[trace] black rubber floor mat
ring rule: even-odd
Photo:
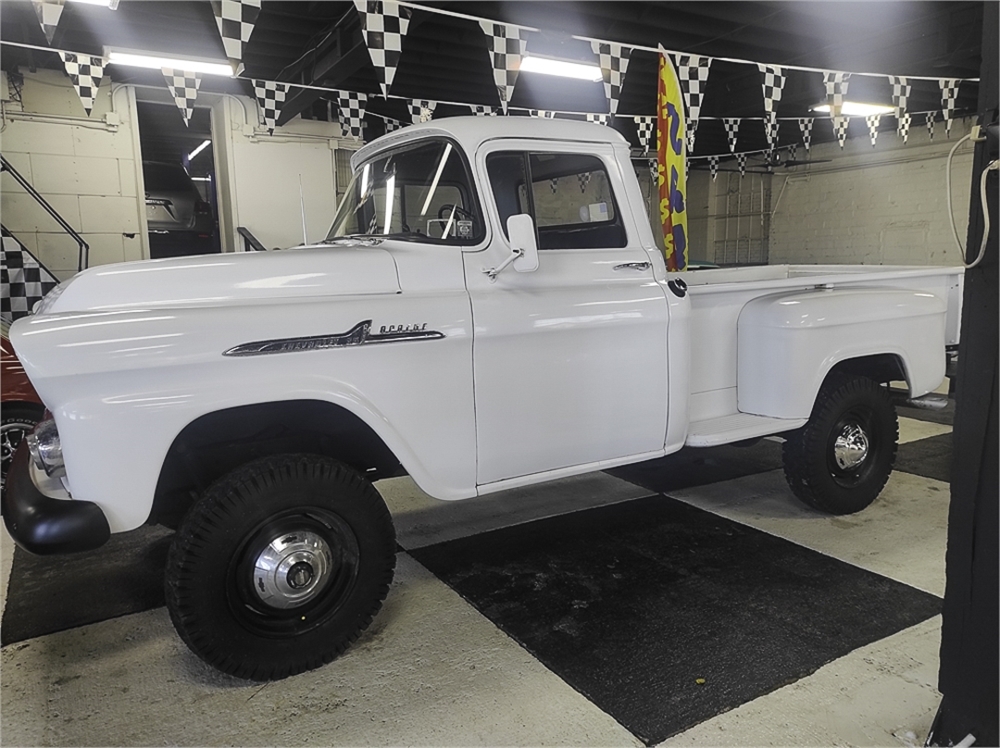
[[[0,627],[0,641],[3,645],[164,605],[163,576],[168,547],[173,534],[161,527],[143,527],[131,532],[112,536],[105,546],[90,552],[60,556],[39,557],[15,548],[5,607]]]
[[[946,482],[950,482],[952,455],[952,433],[947,433],[899,445],[895,466],[894,470],[910,473],[924,477]]]
[[[605,471],[614,476],[659,493],[665,493],[695,486],[728,480],[777,469],[782,467],[781,443],[766,440],[761,440],[751,446],[739,447],[729,445],[707,448],[686,448],[668,456]]]
[[[810,674],[825,663],[940,613],[940,598],[660,495],[507,528],[409,552],[563,679],[649,745]]]

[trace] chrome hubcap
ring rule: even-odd
[[[253,578],[253,589],[260,600],[273,608],[286,609],[298,607],[309,602],[322,592],[333,573],[332,551],[326,541],[314,532],[302,531],[283,534],[271,540],[257,556],[254,563]]]
[[[861,427],[854,423],[845,425],[842,431],[836,438],[834,444],[834,458],[840,470],[851,470],[863,463],[869,453],[869,441],[867,435]]]

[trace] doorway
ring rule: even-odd
[[[144,101],[137,101],[137,112],[145,189],[145,203],[151,259],[217,253],[221,251],[216,171],[212,137],[211,108],[196,107],[186,127],[180,110],[173,104]]]

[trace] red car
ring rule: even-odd
[[[14,453],[21,441],[34,427],[42,419],[45,409],[15,354],[8,337],[9,323],[4,319],[0,325],[2,352],[0,356],[0,382],[2,386],[0,393],[0,450],[2,450],[2,476],[0,476],[0,492],[5,485],[7,472]]]

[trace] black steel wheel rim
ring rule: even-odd
[[[356,585],[360,561],[360,551],[357,539],[347,522],[334,512],[318,507],[305,507],[285,512],[262,523],[251,531],[234,555],[227,572],[226,585],[227,602],[234,617],[245,628],[255,634],[275,638],[291,638],[321,626],[333,617],[350,597]],[[255,588],[255,563],[273,540],[303,533],[321,537],[331,552],[330,574],[316,594],[304,603],[286,608],[276,607],[263,601]],[[293,579],[301,576],[301,569],[294,566],[288,576]]]

